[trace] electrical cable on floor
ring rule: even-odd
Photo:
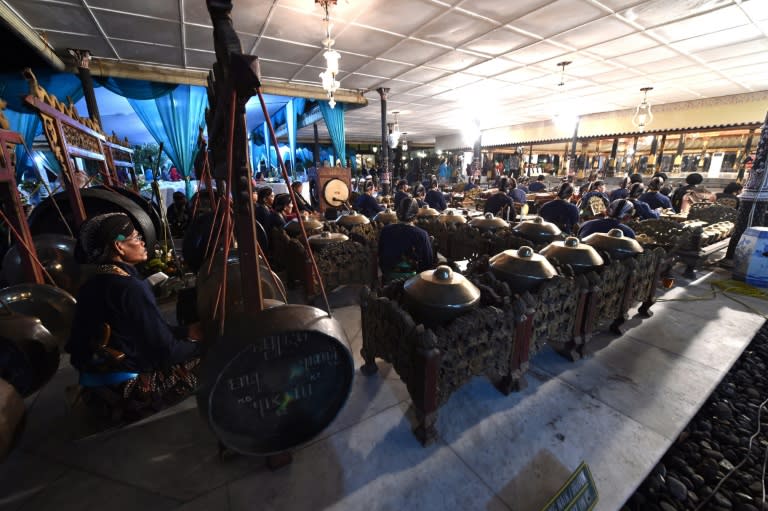
[[[766,466],[768,462],[768,444],[767,444],[762,468],[761,483],[761,510],[765,510],[766,498],[765,484]]]
[[[761,414],[763,409],[768,402],[768,398],[760,404],[758,409],[757,422],[757,431],[749,438],[748,449],[744,457],[744,459],[735,466],[725,475],[721,479],[709,495],[701,501],[694,511],[699,511],[718,491],[724,482],[738,469],[747,461],[752,448],[752,444],[755,438],[760,434],[762,425],[761,420]]]
[[[688,296],[680,298],[658,298],[656,302],[687,302],[711,300],[715,299],[718,293],[727,298],[739,304],[750,312],[768,320],[768,315],[764,314],[753,307],[733,296],[729,292],[734,291],[747,296],[764,299],[768,300],[768,292],[762,290],[741,282],[729,280],[711,282],[711,294],[698,296]]]

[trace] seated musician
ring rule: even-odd
[[[371,218],[381,211],[385,209],[373,196],[374,186],[373,181],[367,180],[364,185],[364,193],[360,194],[355,201],[353,206],[355,210],[369,218]]]
[[[378,247],[379,265],[383,275],[384,283],[401,278],[408,277],[431,268],[435,264],[431,241],[427,232],[420,228],[412,225],[419,208],[416,198],[406,197],[400,203],[397,209],[397,215],[399,222],[384,226],[381,230]]]
[[[191,218],[191,211],[187,202],[186,194],[180,191],[173,192],[173,203],[168,206],[166,215],[173,237],[183,237],[190,222]]]
[[[536,181],[530,184],[529,189],[530,193],[535,193],[542,192],[546,191],[547,187],[545,181],[545,175],[539,175]]]
[[[692,173],[685,177],[685,185],[681,185],[676,189],[674,191],[671,198],[671,202],[672,206],[676,212],[680,213],[683,208],[683,197],[687,194],[696,191],[698,186],[703,182],[703,176],[699,173]]]
[[[559,227],[564,233],[569,234],[573,233],[579,219],[579,211],[576,205],[571,202],[571,198],[574,192],[573,186],[567,182],[561,184],[557,194],[557,198],[542,205],[539,211],[539,215],[545,220],[553,223]]]
[[[514,178],[508,178],[508,189],[509,187],[508,195],[512,198],[514,202],[521,205],[526,204],[527,200],[526,194],[523,190],[518,187],[517,180]]]
[[[653,209],[646,203],[640,199],[646,189],[642,183],[634,183],[630,188],[628,197],[626,198],[633,204],[635,211],[635,217],[640,220],[655,219],[659,218],[659,212]]]
[[[288,222],[297,218],[297,214],[293,212],[293,204],[288,193],[277,194],[273,202],[274,213],[280,219],[280,227],[282,227]]]
[[[419,208],[425,208],[429,206],[425,200],[426,192],[425,187],[420,184],[415,187],[414,193],[414,197],[416,200]]]
[[[660,190],[664,182],[660,177],[654,177],[650,182],[648,186],[648,191],[639,196],[638,199],[648,204],[651,209],[671,209],[672,205],[669,198],[660,192]]]
[[[294,181],[290,184],[293,190],[296,197],[297,202],[299,211],[295,213],[301,213],[305,212],[310,213],[315,213],[315,208],[302,196],[303,187],[303,183],[300,181]]]
[[[582,239],[587,236],[594,233],[607,233],[612,229],[620,229],[626,237],[635,238],[635,232],[624,223],[631,220],[634,214],[634,208],[631,202],[626,199],[620,199],[611,203],[607,211],[607,216],[603,218],[599,218],[588,221],[581,226],[578,233],[578,237]]]
[[[284,224],[283,220],[280,216],[276,214],[273,208],[275,196],[271,187],[266,186],[259,189],[256,194],[256,201],[254,205],[254,214],[257,221],[263,228],[266,234],[270,233],[273,228],[281,228]]]
[[[179,400],[195,390],[198,380],[191,370],[198,365],[202,349],[202,330],[198,324],[174,328],[163,319],[149,284],[140,278],[135,265],[147,260],[145,244],[126,214],[110,213],[92,218],[82,226],[79,241],[89,263],[98,264],[96,272],[80,289],[70,337],[65,348],[71,355],[71,363],[79,371],[84,401],[112,415],[127,420],[139,419]]]
[[[499,182],[498,191],[486,200],[484,208],[484,213],[490,213],[496,216],[500,214],[504,216],[510,216],[513,221],[515,216],[513,199],[507,194],[509,185],[507,178],[502,178]]]
[[[629,193],[629,186],[632,184],[629,176],[625,176],[621,181],[618,188],[614,190],[609,194],[609,198],[610,202],[627,197]]]
[[[738,209],[740,202],[738,196],[741,192],[743,188],[742,185],[736,182],[730,182],[725,186],[723,192],[716,193],[716,202],[720,204]]]
[[[439,190],[438,186],[438,182],[435,177],[430,183],[430,189],[426,193],[425,200],[430,207],[439,211],[444,211],[447,207],[446,201],[442,191]]]
[[[409,196],[408,191],[408,182],[404,179],[400,179],[396,184],[396,192],[394,196],[393,203],[395,211],[401,200],[408,196]]]
[[[601,180],[594,180],[591,184],[587,193],[583,194],[580,200],[582,204],[586,205],[591,197],[599,197],[603,202],[606,209],[610,203],[609,199],[605,191],[605,183]]]

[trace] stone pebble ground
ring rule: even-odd
[[[711,511],[767,511],[764,482],[768,457],[768,323],[766,322],[729,372],[654,469],[620,511],[673,511],[678,510]]]

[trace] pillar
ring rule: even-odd
[[[766,226],[765,216],[768,203],[768,179],[766,179],[766,161],[768,154],[768,113],[765,119],[762,127],[755,159],[751,170],[745,184],[743,192],[740,196],[740,203],[736,223],[725,258],[732,259],[741,236],[749,226]],[[750,225],[750,218],[752,218],[752,224]]]

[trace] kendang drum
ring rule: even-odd
[[[240,315],[227,321],[223,333],[208,352],[203,363],[203,383],[197,395],[198,408],[219,440],[230,449],[249,455],[270,455],[299,447],[314,438],[332,422],[344,405],[350,392],[354,371],[354,364],[345,333],[340,323],[320,309],[302,305],[280,305],[251,316]]]

